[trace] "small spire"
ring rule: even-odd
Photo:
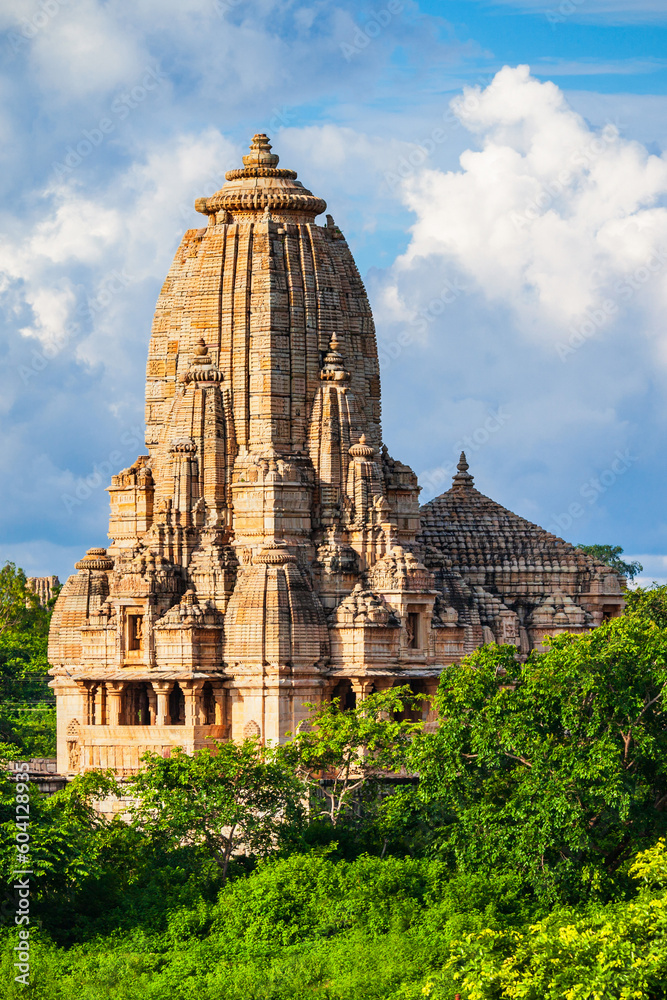
[[[373,458],[375,451],[374,447],[366,443],[366,435],[362,434],[357,443],[349,448],[349,453],[353,458],[357,458],[369,460]]]
[[[254,135],[250,147],[250,153],[243,156],[243,162],[246,167],[253,166],[259,166],[276,167],[279,161],[279,157],[275,154],[271,152],[271,145],[266,134],[261,133]]]
[[[339,342],[335,331],[331,336],[329,344],[329,350],[324,358],[323,366],[320,373],[320,379],[327,381],[347,382],[350,377],[350,373],[345,370],[343,355],[339,351]]]
[[[459,462],[457,466],[458,471],[453,478],[453,485],[455,488],[462,489],[473,488],[474,480],[473,476],[468,473],[469,466],[467,462],[465,452],[462,451],[461,453]]]

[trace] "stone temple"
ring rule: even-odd
[[[409,467],[390,457],[382,438],[378,357],[371,307],[345,238],[329,215],[323,225],[316,222],[327,206],[279,164],[265,135],[255,135],[242,169],[230,170],[220,191],[195,203],[209,224],[185,233],[158,299],[148,356],[146,386],[146,451],[110,484],[110,546],[88,550],[61,591],[52,620],[49,651],[58,715],[58,770],[65,774],[99,766],[130,774],[147,748],[167,755],[177,744],[192,752],[208,738],[281,740],[308,716],[307,704],[338,696],[347,708],[372,691],[407,683],[417,692],[434,693],[442,670],[486,641],[514,643],[524,655],[547,635],[587,630],[623,608],[622,582],[615,573],[560,539],[511,513],[476,491],[463,455],[451,489],[420,509],[418,479]]]

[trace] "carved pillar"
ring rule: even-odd
[[[87,725],[94,725],[96,722],[95,703],[96,691],[96,685],[92,682],[85,682],[86,692],[86,711],[84,717]]]
[[[218,726],[224,726],[227,722],[227,718],[226,703],[227,693],[223,685],[213,686],[213,693],[215,704],[215,715],[214,724]]]
[[[200,681],[191,681],[182,683],[185,701],[185,727],[191,727],[201,725],[201,696],[204,682]]]
[[[169,695],[174,681],[152,681],[152,688],[155,693],[157,706],[156,711],[155,724],[159,726],[165,726],[169,724]]]
[[[97,686],[97,690],[95,696],[95,719],[97,725],[107,725],[107,697],[106,686],[103,682]]]
[[[374,684],[374,679],[370,678],[358,678],[356,679],[351,679],[351,684],[357,700],[357,704],[361,701],[365,700],[372,691]]]
[[[148,724],[151,725],[155,724],[157,711],[157,694],[149,683],[147,692],[148,702],[148,711],[149,715]]]
[[[119,681],[113,681],[107,684],[108,723],[111,727],[120,725],[121,707],[122,695],[124,684]]]

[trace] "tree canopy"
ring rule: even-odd
[[[628,579],[633,580],[637,575],[643,571],[643,565],[637,561],[626,562],[620,558],[623,553],[623,548],[619,546],[603,545],[598,544],[590,545],[585,545],[579,544],[576,547],[587,554],[600,561],[607,564]]]
[[[54,700],[48,684],[48,661],[47,657],[48,633],[54,598],[47,607],[41,606],[37,596],[28,586],[24,572],[9,561],[0,571],[0,740],[15,744],[28,756],[52,756],[55,752],[55,717]]]
[[[606,891],[632,855],[650,846],[667,831],[667,631],[652,619],[650,591],[647,598],[637,597],[628,613],[580,637],[566,634],[550,639],[547,652],[532,654],[524,665],[517,661],[515,647],[488,645],[444,673],[436,700],[441,723],[435,733],[424,736],[413,753],[413,765],[421,774],[420,795],[427,801],[435,799],[450,811],[439,832],[439,848],[467,868],[513,866],[538,892],[563,900]]]

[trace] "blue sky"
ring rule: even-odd
[[[352,3],[236,0],[5,0],[0,11],[0,159],[0,340],[2,352],[0,558],[16,560],[30,575],[67,574],[88,546],[106,544],[108,478],[142,452],[144,360],[155,301],[183,230],[199,223],[193,199],[216,191],[255,131],[268,131],[282,162],[323,198],[347,236],[372,298],[382,361],[384,436],[391,453],[415,467],[426,499],[446,489],[462,444],[481,491],[571,541],[619,544],[644,562],[649,578],[667,578],[667,339],[664,320],[667,303],[667,12],[664,0],[560,0]]]

